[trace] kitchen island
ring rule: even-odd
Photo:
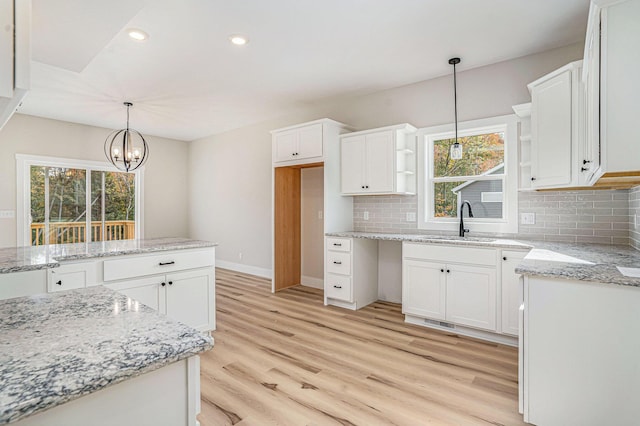
[[[196,416],[199,411],[199,360],[196,355],[213,347],[213,339],[207,335],[158,313],[137,301],[101,286],[37,295],[0,301],[0,424],[14,423],[21,426],[36,425],[105,425],[122,424],[197,425]]]
[[[212,242],[179,238],[156,238],[152,239],[112,241],[10,248],[0,249],[0,300],[43,293],[49,293],[90,287],[102,284],[175,319],[204,332],[215,330],[215,246]]]

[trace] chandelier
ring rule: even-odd
[[[105,154],[111,163],[120,170],[127,172],[134,171],[143,165],[147,159],[149,154],[149,148],[147,143],[141,133],[136,130],[129,127],[129,109],[133,104],[130,102],[123,102],[127,109],[127,115],[126,128],[114,131],[107,136],[104,147]]]

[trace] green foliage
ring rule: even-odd
[[[465,177],[482,175],[504,162],[504,133],[490,133],[458,138],[463,148],[463,155],[461,160],[453,160],[450,155],[451,146],[455,143],[455,139],[446,139],[434,141],[434,165],[434,177]],[[434,217],[457,217],[457,196],[451,190],[466,181],[462,180],[455,182],[439,182],[434,184]]]

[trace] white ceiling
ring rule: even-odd
[[[436,77],[452,72],[447,60],[453,56],[462,56],[460,71],[578,42],[584,39],[589,0],[216,0],[33,0],[33,55],[32,88],[21,109],[22,113],[109,128],[123,128],[125,117],[124,100],[132,101],[131,126],[144,133],[183,140],[192,140],[287,114],[318,100],[347,95],[360,95]],[[126,35],[126,28],[140,28],[151,35],[147,42],[135,42]],[[251,41],[241,48],[228,43],[229,34],[246,34]]]

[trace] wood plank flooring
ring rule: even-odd
[[[404,323],[399,304],[377,302],[356,312],[323,305],[322,291],[304,287],[296,287],[271,295],[269,280],[217,268],[217,330],[213,333],[215,344],[214,349],[201,356],[202,411],[199,417],[202,426],[227,425],[524,425],[518,410],[517,383],[517,349],[454,335]]]

